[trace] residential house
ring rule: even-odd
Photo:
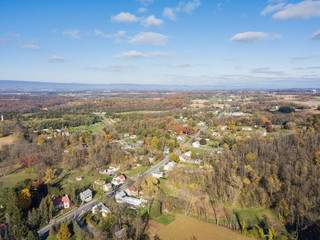
[[[80,200],[84,202],[88,202],[92,200],[92,191],[89,189],[85,190],[85,191],[80,193]]]
[[[117,186],[123,184],[124,183],[126,178],[125,177],[124,175],[121,175],[112,179],[112,184]]]
[[[164,176],[164,172],[153,172],[152,175],[154,177],[160,179],[158,178],[163,178]]]
[[[104,204],[100,202],[101,203],[99,203],[93,207],[92,208],[92,213],[94,213],[94,214],[98,212],[99,211],[102,215],[104,217],[108,216],[106,215],[110,213],[110,211]]]
[[[198,148],[200,147],[200,143],[197,141],[195,142],[193,142],[192,145],[193,147]]]
[[[167,149],[165,149],[163,153],[165,154],[163,155],[169,155],[170,151],[168,147]]]
[[[126,197],[126,195],[124,191],[122,191],[118,192],[115,196],[116,202],[118,203],[122,203],[124,198]]]
[[[131,135],[128,133],[126,133],[123,135],[125,139],[126,138],[127,138]]]
[[[170,162],[165,165],[164,166],[164,170],[167,171],[173,170],[174,166],[175,166],[175,162],[171,161],[173,162]]]
[[[53,195],[52,198],[54,203],[54,207],[56,211],[60,210],[61,209],[66,209],[70,207],[70,200],[68,196],[69,195],[66,195],[62,197],[58,198]]]
[[[136,135],[132,135],[131,134],[130,139],[136,139],[138,137]]]
[[[98,179],[94,181],[94,184],[100,186],[104,185],[106,182],[100,179]]]
[[[177,137],[177,140],[181,142],[185,142],[186,140],[186,136],[185,135],[181,135]]]
[[[135,186],[130,186],[129,188],[125,190],[125,193],[129,196],[137,196],[138,195],[138,191],[133,187]]]
[[[104,184],[103,186],[103,190],[107,192],[113,190],[113,188],[111,184],[109,182],[108,184]]]
[[[150,158],[149,156],[148,160],[150,164],[152,164],[156,161],[155,160],[154,158]]]
[[[145,205],[143,204],[147,202],[148,201],[142,198],[138,199],[139,198],[128,197],[124,197],[122,201],[124,203],[126,203],[134,206],[137,207],[141,205]]]
[[[83,178],[81,176],[77,176],[79,177],[76,177],[76,181],[81,181]]]
[[[186,152],[184,155],[186,156],[184,157],[189,157],[190,159],[191,155],[191,151]]]
[[[220,133],[216,132],[214,132],[211,134],[215,137],[221,136]]]
[[[115,172],[120,170],[120,165],[110,165],[108,170],[108,174],[113,174]]]
[[[200,127],[202,126],[205,126],[205,123],[204,122],[200,122],[196,125]]]
[[[245,131],[250,131],[251,132],[252,131],[252,127],[242,127],[242,130]]]
[[[225,131],[227,128],[227,126],[223,125],[225,126],[222,126],[220,127],[221,131]]]

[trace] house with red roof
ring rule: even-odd
[[[124,175],[120,175],[120,176],[113,178],[111,183],[114,185],[118,186],[119,185],[123,184],[125,182],[126,178]]]
[[[133,187],[135,186],[130,186],[129,188],[125,190],[125,193],[129,196],[137,196],[138,195],[138,191]]]
[[[70,200],[67,194],[65,196],[61,197],[58,198],[53,195],[52,198],[54,203],[54,207],[56,211],[60,210],[61,209],[66,209],[70,207]]]

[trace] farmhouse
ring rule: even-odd
[[[61,209],[66,209],[70,207],[70,200],[68,196],[69,195],[66,195],[60,198],[56,198],[53,194],[52,198],[54,203],[54,207],[56,211],[60,210]]]

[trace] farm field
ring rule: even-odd
[[[161,239],[168,240],[178,240],[191,239],[194,237],[198,240],[222,240],[220,239],[229,240],[245,240],[254,239],[242,235],[238,233],[223,227],[201,221],[197,219],[190,217],[180,216],[173,222],[167,226],[160,228],[158,227],[159,231],[154,233],[159,235]]]
[[[16,138],[16,136],[14,135],[10,135],[5,137],[0,138],[0,151],[3,146],[12,144]]]

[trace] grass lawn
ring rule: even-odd
[[[76,127],[72,129],[76,129],[81,131],[88,130],[94,131],[93,132],[96,134],[104,135],[103,134],[101,130],[105,127],[107,126],[101,122],[99,122],[92,125],[88,126],[81,125],[83,126]]]
[[[265,220],[265,219],[270,222],[276,222],[276,223],[281,225],[280,221],[277,218],[273,213],[271,210],[262,208],[250,208],[244,209],[238,208],[234,208],[235,213],[240,222],[245,221],[247,226],[249,227],[250,226],[258,225],[260,221],[261,222]]]
[[[8,176],[2,176],[0,179],[0,183],[2,186],[3,187],[7,187],[11,188],[17,185],[17,183],[18,183],[26,179],[36,180],[37,178],[37,174],[33,173],[27,173],[23,170],[21,170],[21,171],[7,175]]]
[[[144,172],[148,170],[151,167],[143,166],[138,166],[140,167],[133,168],[129,170],[126,174],[127,177],[132,177],[136,175]]]
[[[167,214],[165,213],[163,214],[159,217],[151,219],[157,222],[167,226],[168,225],[176,219],[175,215],[171,214]]]
[[[160,188],[162,191],[166,196],[177,197],[178,193],[177,194],[178,189],[177,189],[169,183],[170,182],[164,179],[160,179]]]

